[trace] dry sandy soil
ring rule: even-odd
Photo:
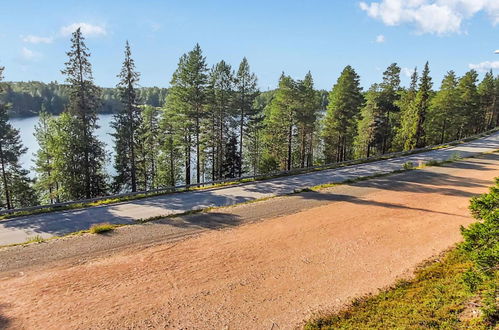
[[[460,240],[459,226],[471,223],[467,207],[471,195],[485,192],[495,176],[499,176],[499,160],[497,155],[457,163],[449,167],[432,168],[359,183],[350,188],[364,191],[356,197],[343,193],[336,200],[293,214],[221,230],[211,230],[183,240],[139,249],[121,251],[109,256],[95,258],[78,265],[62,262],[57,266],[28,269],[15,275],[4,275],[0,280],[0,327],[39,329],[109,328],[256,329],[286,329],[298,326],[317,311],[339,309],[355,297],[376,291],[393,283],[397,278],[409,276],[420,262],[438,254]],[[337,188],[330,188],[329,193],[335,195]]]

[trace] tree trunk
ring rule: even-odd
[[[185,184],[190,186],[191,182],[190,177],[191,167],[190,152],[190,148],[191,138],[189,132],[185,137],[185,144],[186,142],[185,151]]]
[[[5,161],[3,153],[3,148],[1,142],[0,144],[0,163],[2,171],[2,177],[6,202],[6,205],[7,209],[11,209],[12,207],[11,203],[11,199],[9,190],[7,176],[5,168]]]
[[[292,154],[292,125],[289,126],[288,137],[288,149],[287,166],[287,170],[289,171],[291,169],[292,159],[291,160]]]

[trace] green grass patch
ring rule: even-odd
[[[108,232],[113,230],[117,227],[115,225],[108,223],[102,223],[100,224],[96,224],[92,225],[89,229],[89,233],[95,234],[99,234]]]
[[[39,235],[36,235],[32,237],[28,237],[28,238],[24,244],[39,243],[45,242],[47,240],[43,238],[43,237]]]

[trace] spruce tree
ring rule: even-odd
[[[324,123],[323,137],[324,139],[324,154],[326,163],[335,162],[340,162],[346,160],[351,156],[353,149],[353,140],[356,134],[357,123],[364,100],[359,80],[359,76],[351,66],[347,66],[342,72],[336,83],[329,94],[329,102]]]
[[[236,135],[232,133],[228,138],[225,145],[224,158],[222,166],[223,178],[235,178],[238,174],[239,169],[241,161],[240,154],[237,147],[238,143]]]
[[[115,166],[117,174],[114,179],[114,185],[117,192],[130,189],[133,192],[137,191],[137,170],[136,157],[138,141],[139,136],[137,131],[141,124],[141,120],[140,109],[138,105],[138,97],[136,89],[140,75],[135,69],[135,63],[131,56],[131,49],[127,40],[125,47],[125,57],[121,71],[118,76],[120,80],[117,86],[119,92],[122,105],[121,111],[114,116],[114,120],[111,124],[115,131],[113,135],[115,142]]]
[[[366,101],[365,105],[361,111],[361,118],[358,123],[357,135],[355,138],[355,154],[357,158],[369,157],[375,154],[382,152],[384,138],[383,134],[386,128],[381,124],[385,123],[385,114],[380,105],[381,91],[379,84],[373,84],[365,95]]]
[[[395,129],[397,125],[396,117],[400,110],[397,104],[400,97],[400,68],[395,62],[387,68],[383,74],[383,80],[380,86],[379,106],[381,110],[381,116],[377,118],[381,137],[381,145],[379,149],[383,155],[385,153],[392,147],[392,141]]]
[[[415,68],[411,76],[410,85],[408,89],[402,91],[400,100],[397,103],[401,112],[401,120],[400,127],[397,132],[395,140],[395,144],[396,150],[409,150],[415,147],[414,146],[410,137],[416,129],[417,121],[417,114],[415,101],[416,101],[418,78],[417,68]]]
[[[255,109],[253,106],[254,101],[259,92],[257,88],[257,79],[255,74],[251,73],[249,64],[245,56],[239,66],[235,79],[235,91],[234,104],[239,113],[239,159],[240,159],[238,171],[238,176],[242,176],[243,168],[243,154],[244,138],[246,135],[246,130],[250,122],[250,118],[255,114]]]
[[[18,130],[13,127],[9,122],[6,104],[0,102],[0,169],[1,173],[0,188],[0,208],[5,208],[10,209],[35,205],[37,204],[36,195],[31,186],[31,181],[28,176],[28,171],[21,168],[20,162],[20,158],[27,150],[22,144]],[[4,67],[0,67],[0,83],[3,78]],[[0,93],[3,92],[1,84],[0,86]]]
[[[70,199],[92,198],[104,194],[106,190],[105,178],[103,172],[103,167],[105,156],[103,145],[95,136],[95,131],[98,127],[97,122],[97,110],[100,104],[100,90],[93,82],[92,68],[89,60],[90,54],[85,44],[80,28],[72,34],[71,43],[71,50],[67,52],[68,60],[65,64],[65,69],[60,71],[65,75],[69,90],[69,98],[66,110],[71,118],[70,122],[73,130],[69,142],[72,148],[68,151],[72,154],[67,156],[67,161],[71,163],[65,165],[66,169],[70,171],[66,173],[67,177],[65,189],[68,193]]]
[[[421,148],[426,145],[426,141],[425,122],[427,118],[427,115],[430,104],[430,100],[432,91],[432,84],[430,75],[429,64],[430,63],[426,62],[421,77],[418,92],[416,96],[416,129],[413,136],[410,136],[410,139],[413,140],[414,146],[417,148]]]

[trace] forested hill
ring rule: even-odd
[[[4,93],[0,93],[0,103],[9,104],[9,117],[26,117],[38,115],[42,110],[51,114],[60,114],[64,109],[68,101],[68,86],[54,82],[46,83],[34,81],[28,82],[8,82],[2,83]],[[158,107],[163,105],[167,92],[167,88],[151,87],[143,87],[137,89],[140,103]],[[101,94],[102,103],[98,113],[118,113],[121,109],[121,103],[119,99],[119,94],[117,88],[101,88]]]

